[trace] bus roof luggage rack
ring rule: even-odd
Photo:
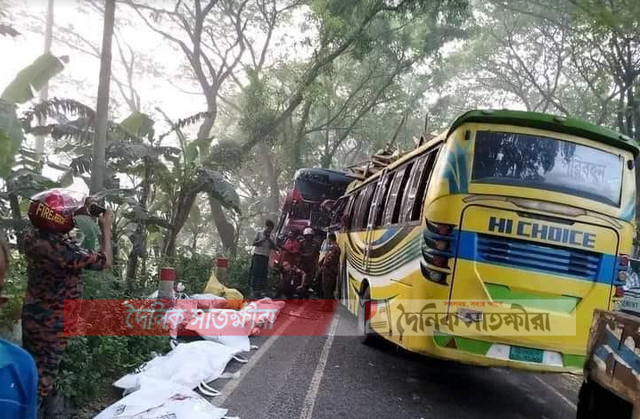
[[[387,149],[380,150],[371,156],[369,160],[351,166],[347,168],[348,172],[348,175],[359,180],[363,180],[372,175],[382,170],[402,156],[402,154],[399,149],[392,151],[387,148]]]

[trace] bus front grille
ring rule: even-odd
[[[482,234],[477,234],[477,252],[478,260],[490,263],[497,263],[525,269],[529,269],[596,280],[598,273],[602,255],[593,252],[558,246],[537,243],[505,237]]]

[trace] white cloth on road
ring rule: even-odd
[[[180,344],[164,356],[159,356],[153,359],[143,366],[140,372],[126,375],[115,382],[114,386],[124,389],[125,393],[141,388],[144,382],[143,378],[150,378],[170,383],[178,384],[190,389],[194,389],[202,382],[208,383],[216,379],[223,373],[226,366],[231,359],[241,351],[237,349],[216,342],[204,341],[185,343]]]
[[[141,389],[119,400],[100,413],[95,419],[162,419],[166,418],[183,419],[222,419],[228,411],[214,406],[205,399],[193,391],[175,383],[157,380],[147,377],[142,377],[140,381]]]

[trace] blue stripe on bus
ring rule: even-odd
[[[392,237],[399,231],[399,227],[386,227],[386,229],[382,236],[377,239],[370,244],[374,246],[382,244],[388,240]]]
[[[594,253],[570,248],[556,248],[543,243],[523,241],[501,236],[494,236],[498,240],[504,240],[506,244],[514,239],[518,242],[516,251],[503,250],[503,255],[494,254],[493,260],[489,260],[481,253],[487,249],[478,245],[479,239],[479,233],[460,230],[458,238],[458,258],[467,260],[508,267],[534,272],[551,274],[573,279],[612,285],[614,278],[617,259],[615,255]],[[548,250],[555,250],[556,254],[551,254]],[[545,261],[544,257],[548,257],[548,261]],[[570,265],[570,258],[574,259]],[[576,256],[571,256],[573,251]],[[501,261],[495,259],[506,259]]]

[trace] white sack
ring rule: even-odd
[[[221,409],[211,405],[208,401],[189,389],[176,384],[151,379],[143,376],[141,382],[141,389],[119,400],[100,413],[95,419],[162,419],[166,418],[185,419],[221,419],[227,414],[227,409]]]
[[[181,385],[190,389],[194,389],[202,382],[211,382],[220,376],[228,363],[240,350],[214,342],[206,341],[198,341],[189,343],[181,343],[164,356],[156,357],[142,367],[142,371],[134,374],[128,374],[115,382],[114,386],[128,391],[141,387],[143,377],[159,380]]]

